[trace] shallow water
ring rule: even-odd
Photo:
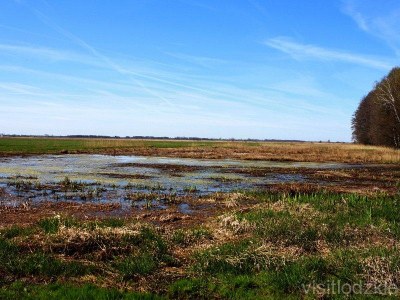
[[[48,183],[63,180],[66,176],[72,180],[108,184],[125,185],[129,183],[147,185],[161,185],[166,188],[181,190],[196,186],[196,190],[207,191],[213,191],[217,188],[224,188],[233,189],[250,187],[260,183],[270,183],[294,181],[299,181],[303,179],[301,175],[275,174],[261,178],[251,178],[247,176],[230,172],[224,172],[224,170],[235,168],[307,168],[330,169],[355,167],[347,164],[319,163],[311,163],[256,161],[222,160],[202,160],[198,159],[126,156],[84,155],[68,155],[58,156],[44,155],[33,157],[16,157],[3,159],[0,163],[0,178],[8,178],[18,176],[22,178],[36,178],[42,183]],[[200,167],[199,169],[172,175],[151,165],[174,165]],[[132,175],[147,177],[134,179]],[[137,163],[140,167],[128,165]]]
[[[146,193],[151,192],[184,194],[189,193],[203,194],[221,191],[226,192],[242,189],[250,189],[262,185],[274,183],[299,182],[306,180],[302,174],[290,174],[271,172],[261,176],[251,176],[238,171],[246,169],[275,168],[283,169],[302,168],[325,169],[354,168],[354,165],[331,163],[312,163],[257,161],[223,160],[212,160],[133,156],[79,155],[63,155],[59,156],[47,155],[40,156],[3,158],[0,162],[0,186],[5,187],[6,191],[27,199],[62,199],[79,201],[81,196],[53,191],[49,188],[16,190],[15,185],[16,180],[45,184],[55,184],[63,180],[67,177],[72,181],[96,184],[92,189],[101,186],[106,193],[102,192],[95,198],[100,201],[122,201],[126,190]],[[148,202],[137,202],[135,206],[140,207],[148,204]],[[189,210],[184,205],[181,210]]]

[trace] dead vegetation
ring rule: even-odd
[[[346,143],[290,142],[273,142],[215,141],[143,140],[115,139],[44,139],[2,138],[0,142],[0,156],[51,154],[80,154],[84,153],[91,154],[160,156],[189,158],[226,159],[257,160],[286,161],[301,162],[305,161],[314,162],[374,163],[391,163],[395,164],[400,162],[400,154],[399,150],[386,147],[370,146]]]
[[[369,146],[353,144],[335,143],[307,143],[263,142],[256,143],[234,142],[221,142],[216,145],[208,147],[195,147],[197,146],[174,148],[171,144],[171,148],[151,148],[147,147],[129,148],[118,148],[111,150],[103,150],[99,153],[122,155],[120,154],[125,154],[152,156],[158,156],[192,158],[217,159],[224,159],[228,158],[233,159],[283,161],[304,162],[302,161],[315,162],[332,162],[355,163],[400,163],[400,153],[398,150],[386,147]],[[84,151],[81,153],[88,153]]]

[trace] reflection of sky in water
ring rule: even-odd
[[[114,184],[125,185],[129,183],[147,185],[155,185],[159,184],[167,188],[182,189],[193,186],[202,191],[234,190],[244,188],[251,188],[258,184],[269,183],[301,181],[303,177],[299,174],[273,174],[263,177],[251,177],[241,174],[224,173],[224,168],[300,168],[346,168],[354,166],[344,164],[324,163],[310,163],[230,160],[210,160],[179,158],[171,158],[128,156],[80,155],[66,155],[58,156],[45,155],[33,157],[13,157],[0,160],[0,178],[9,177],[18,175],[26,177],[33,176],[43,183],[63,180],[67,176],[72,180],[76,180],[88,182],[97,182],[105,184]],[[179,177],[150,166],[151,164],[165,164],[194,166],[205,168],[184,173],[178,173]],[[104,173],[123,174],[130,175],[134,174],[151,176],[144,179],[114,178]],[[149,167],[133,166],[116,166],[128,163],[149,164]],[[211,179],[221,177],[226,180],[220,181]],[[4,183],[5,179],[0,179]]]

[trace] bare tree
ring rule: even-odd
[[[371,91],[362,100],[358,108],[354,114],[352,122],[353,135],[353,139],[357,142],[365,144],[382,145],[400,148],[400,68],[397,67],[392,69],[381,81],[377,83]]]
[[[400,112],[399,114],[400,106],[400,68],[394,68],[387,76],[383,78],[381,82],[376,86],[377,94],[377,99],[380,105],[384,106],[392,112],[395,120],[395,125],[392,129],[393,140],[395,147],[400,147],[400,133],[398,129],[400,126]]]

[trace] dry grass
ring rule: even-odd
[[[0,138],[0,156],[15,155],[43,154],[48,153],[56,154],[67,153],[96,153],[116,155],[141,155],[194,158],[223,159],[229,158],[234,159],[286,161],[336,162],[357,163],[400,163],[400,151],[391,148],[360,145],[356,144],[344,143],[290,142],[244,142],[236,141],[232,142],[220,141],[191,141],[169,140],[141,140],[119,139],[72,139],[12,138]]]
[[[400,163],[400,153],[398,150],[386,147],[367,146],[363,145],[342,143],[307,143],[265,142],[254,143],[238,142],[210,142],[210,147],[205,147],[204,144],[200,146],[195,143],[189,146],[175,147],[171,141],[171,145],[162,148],[143,146],[133,148],[115,149],[115,154],[131,154],[157,156],[179,157],[194,158],[221,159],[229,158],[234,159],[257,160],[288,161],[300,162],[304,161],[315,162],[333,162],[356,163]],[[106,152],[111,153],[108,149]]]
[[[396,163],[400,162],[400,151],[391,148],[339,143],[272,143],[267,142],[263,143],[250,144],[242,143],[222,143],[221,147],[215,148],[208,152],[209,156],[213,157],[218,154],[227,157],[239,159],[253,159],[262,160],[285,161],[292,161],[331,162],[362,163]]]

